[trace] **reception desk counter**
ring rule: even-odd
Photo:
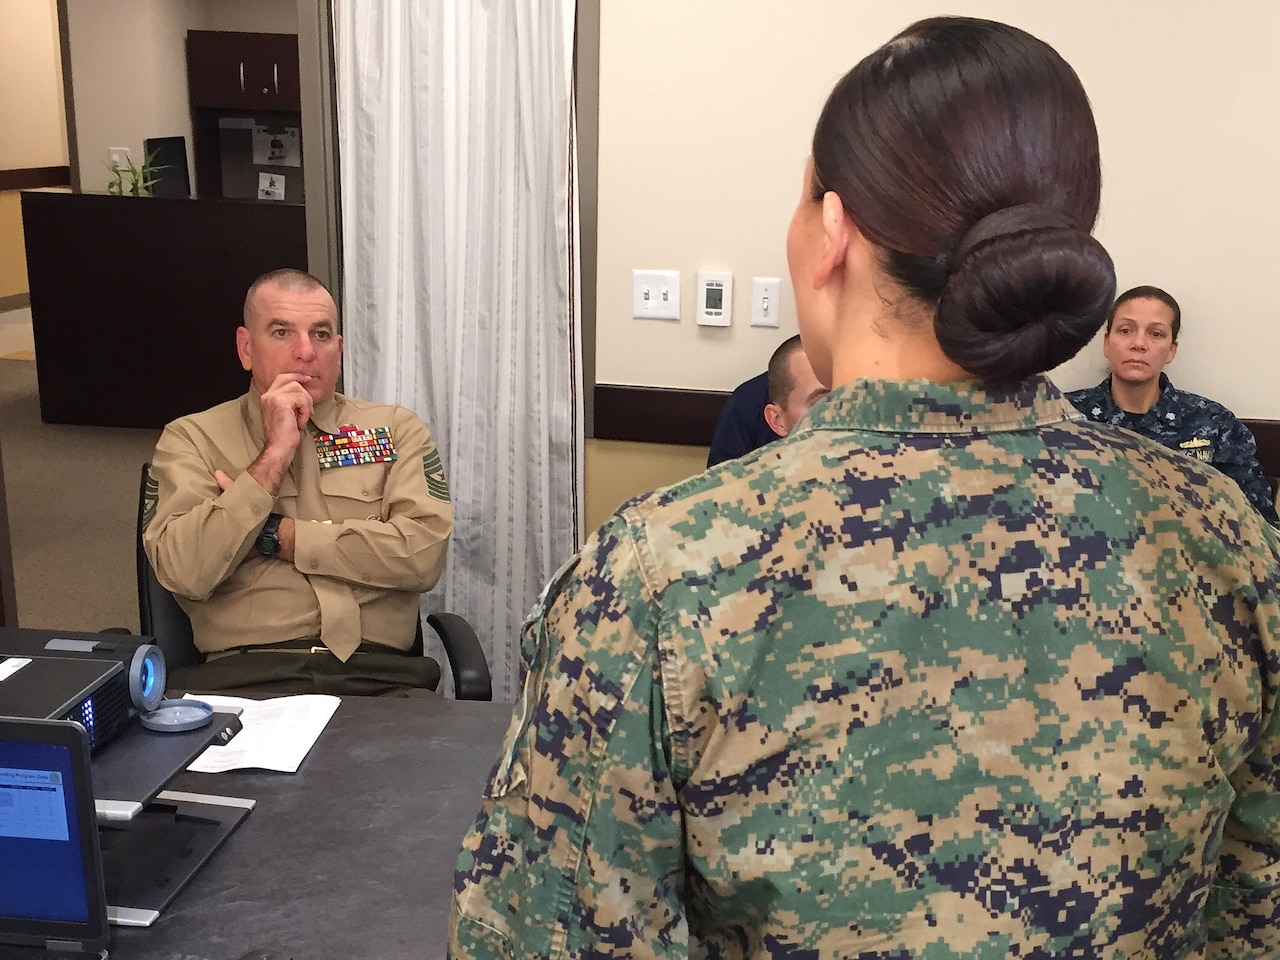
[[[21,198],[42,420],[49,423],[159,428],[172,419],[232,398],[246,390],[248,379],[237,358],[234,339],[248,285],[263,272],[280,267],[307,268],[305,218],[302,205],[254,201],[122,197],[51,190],[24,191]]]

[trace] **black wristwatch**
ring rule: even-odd
[[[265,523],[256,540],[256,548],[258,553],[264,557],[275,557],[280,550],[279,527],[283,516],[278,513],[271,513]]]

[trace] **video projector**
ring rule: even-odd
[[[163,699],[168,673],[163,652],[146,637],[109,633],[86,633],[0,627],[0,716],[77,721],[87,730],[92,750],[96,750],[116,737],[137,714],[155,709]]]

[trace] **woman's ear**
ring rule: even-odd
[[[857,228],[850,219],[838,194],[832,191],[824,193],[822,201],[822,223],[824,234],[824,245],[817,267],[814,280],[815,289],[826,285],[834,275],[843,270],[853,233],[857,233]]]

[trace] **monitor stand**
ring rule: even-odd
[[[100,823],[99,828],[109,921],[116,926],[151,926],[178,893],[245,817],[255,804],[254,800],[169,791],[162,791],[141,813],[128,821]]]
[[[254,807],[255,800],[163,790],[164,786],[191,763],[210,744],[228,742],[241,727],[237,715],[218,712],[209,726],[181,733],[163,733],[147,730],[137,722],[93,758],[94,797],[97,808],[109,921],[118,926],[150,926],[183,887]]]

